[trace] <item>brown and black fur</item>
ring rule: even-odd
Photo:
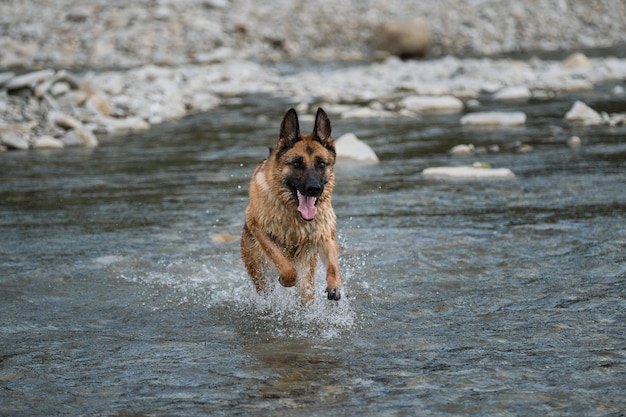
[[[298,118],[295,109],[290,109],[283,118],[276,147],[270,150],[269,157],[259,164],[255,170],[249,187],[249,198],[241,240],[241,256],[258,293],[268,292],[270,282],[277,274],[280,284],[286,287],[297,286],[303,301],[308,303],[314,296],[314,275],[319,256],[326,270],[327,294],[329,300],[339,300],[342,283],[338,268],[338,249],[335,236],[336,217],[331,204],[331,196],[334,185],[334,167],[336,156],[330,122],[325,112],[319,107],[312,134],[300,134]]]

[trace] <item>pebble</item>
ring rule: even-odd
[[[515,87],[506,87],[498,91],[494,94],[493,98],[497,100],[521,100],[530,98],[532,96],[531,92],[527,87],[523,86],[519,86]]]
[[[396,116],[392,113],[384,110],[374,109],[367,107],[353,107],[345,111],[341,112],[341,118],[348,119],[352,118],[359,119],[367,119],[365,118],[379,119],[395,117]]]
[[[59,111],[55,111],[53,110],[48,113],[47,119],[50,124],[66,129],[78,129],[82,127],[82,123],[74,117],[70,116]]]
[[[582,142],[579,136],[571,136],[567,141],[567,145],[571,147],[577,147],[581,146]]]
[[[526,120],[526,114],[522,112],[478,112],[474,113],[465,114],[460,120],[461,125],[482,126],[492,126],[496,127],[501,126],[517,126],[525,124]]]
[[[80,128],[75,131],[78,136],[82,146],[89,148],[97,147],[99,143],[98,140],[92,132],[85,128]]]
[[[361,162],[378,163],[379,159],[378,157],[371,147],[361,140],[353,133],[346,133],[337,139],[335,143],[336,153],[338,159],[348,159]]]
[[[27,136],[20,132],[15,130],[8,130],[0,133],[0,143],[5,146],[9,149],[23,150],[27,150],[29,147]]]
[[[193,95],[188,105],[188,106],[191,111],[202,112],[206,112],[214,109],[219,106],[221,101],[219,97],[210,93],[200,92]]]
[[[579,101],[575,101],[571,109],[565,114],[565,119],[572,122],[579,122],[585,125],[593,125],[604,124],[605,121],[601,115],[596,111],[587,105],[583,102]]]
[[[426,177],[441,178],[470,179],[510,179],[515,177],[514,173],[509,168],[487,168],[470,166],[448,167],[433,167],[427,168],[422,171],[422,175]]]
[[[108,133],[119,134],[123,133],[144,131],[150,129],[150,124],[145,119],[138,117],[115,118],[103,116],[96,119],[99,125],[101,130]]]
[[[33,88],[39,83],[51,77],[55,74],[55,71],[51,69],[45,69],[38,71],[32,72],[18,76],[14,77],[5,83],[4,88],[8,90],[15,90],[26,87]]]
[[[476,150],[474,145],[472,144],[461,144],[454,146],[448,153],[452,155],[460,156],[463,155],[473,155]]]
[[[564,68],[571,69],[578,69],[587,70],[592,68],[591,64],[588,58],[583,54],[579,52],[567,56],[568,57],[561,62],[561,64]]]
[[[64,148],[64,143],[60,140],[47,135],[43,135],[45,136],[40,136],[35,139],[32,146],[33,149],[60,149]]]
[[[80,137],[77,132],[78,131],[72,130],[68,130],[64,135],[60,137],[61,142],[64,144],[64,147],[73,147],[82,146],[83,143]]]
[[[213,243],[222,244],[226,244],[234,242],[238,239],[238,236],[232,234],[226,233],[215,233],[211,235],[211,240]]]
[[[436,112],[445,113],[453,113],[462,111],[464,106],[462,101],[453,96],[410,96],[401,100],[400,105],[410,111],[418,113]]]

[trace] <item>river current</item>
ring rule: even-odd
[[[240,260],[238,243],[252,170],[275,142],[281,117],[292,103],[264,96],[243,97],[212,112],[128,136],[103,138],[100,148],[0,153],[0,416],[69,415],[163,415],[390,416],[501,415],[624,416],[626,397],[626,126],[576,126],[562,120],[574,101],[580,98],[600,111],[626,112],[626,97],[612,94],[615,83],[591,91],[562,94],[549,99],[504,104],[482,99],[481,110],[520,110],[529,115],[525,127],[481,129],[460,126],[459,115],[433,115],[412,119],[340,119],[330,115],[335,137],[351,131],[377,151],[381,163],[364,165],[339,161],[333,202],[338,218],[340,267],[349,296],[336,303],[323,298],[323,274],[318,273],[317,297],[311,306],[301,307],[293,290],[279,287],[266,299],[256,294]],[[450,180],[423,177],[420,172],[430,166],[467,165],[476,162],[512,169],[516,177],[504,180]],[[447,150],[461,143],[483,146],[499,145],[500,152],[451,157]],[[565,143],[572,136],[580,137],[583,145],[572,148]],[[302,130],[311,129],[311,118],[301,119]]]

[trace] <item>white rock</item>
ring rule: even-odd
[[[235,52],[232,48],[226,47],[220,47],[216,49],[206,53],[200,53],[195,56],[196,60],[202,64],[206,64],[220,62],[224,62],[235,57]]]
[[[8,90],[13,90],[25,87],[33,87],[37,84],[51,77],[55,74],[55,71],[51,69],[47,69],[43,70],[37,71],[14,77],[5,84],[5,88]]]
[[[94,134],[90,131],[83,127],[75,130],[80,140],[82,145],[89,148],[96,147],[98,146],[98,141]]]
[[[27,150],[29,147],[28,143],[27,136],[18,131],[10,130],[0,133],[0,143],[11,149],[23,150]]]
[[[98,118],[98,122],[104,126],[105,131],[112,133],[120,133],[140,131],[148,130],[151,126],[144,119],[137,117],[118,118],[108,117],[103,116]]]
[[[342,112],[340,117],[347,119],[353,118],[357,119],[361,118],[385,118],[394,117],[393,114],[384,110],[379,110],[366,107],[358,107]]]
[[[36,138],[33,143],[33,149],[59,149],[64,148],[64,143],[60,140],[56,139],[51,136],[44,135]]]
[[[47,116],[48,122],[53,125],[58,126],[65,129],[78,129],[82,127],[82,123],[78,120],[70,116],[65,114],[58,111],[50,111]]]
[[[113,112],[113,110],[105,97],[101,94],[96,92],[96,93],[90,95],[84,106],[95,114],[101,114],[105,116],[110,116]]]
[[[500,90],[494,94],[494,99],[501,100],[518,100],[527,99],[531,97],[531,91],[527,87],[523,86],[519,86],[515,87],[506,87]]]
[[[526,120],[526,114],[522,112],[478,112],[467,114],[460,119],[460,123],[463,125],[484,126],[516,126],[525,124]]]
[[[65,94],[71,90],[71,88],[70,84],[64,81],[59,81],[55,83],[54,83],[50,89],[50,94],[55,97]]]
[[[591,69],[591,64],[587,57],[583,54],[579,52],[572,54],[566,58],[561,62],[562,67],[570,69]]]
[[[335,146],[338,159],[344,158],[364,162],[371,162],[375,163],[379,162],[379,158],[369,145],[359,139],[352,133],[346,133],[336,140]]]
[[[463,109],[463,102],[454,96],[409,96],[400,101],[400,105],[406,109],[417,113],[432,112],[452,113],[459,112]]]
[[[63,135],[60,140],[61,140],[64,145],[64,147],[81,146],[82,142],[76,130],[69,130],[65,133],[64,137]]]
[[[576,136],[571,136],[567,141],[568,146],[573,147],[577,147],[581,145],[582,143],[580,137]]]
[[[121,94],[124,90],[126,82],[124,76],[120,73],[113,73],[107,76],[100,77],[99,82],[99,88],[106,93],[110,95],[117,95]]]
[[[449,154],[454,155],[470,155],[474,153],[475,152],[475,148],[473,144],[461,144],[453,147],[449,152]]]
[[[584,103],[580,101],[576,101],[573,105],[571,109],[566,113],[565,118],[566,120],[576,122],[581,122],[585,125],[596,125],[605,123],[605,122],[601,115],[596,111],[588,106]]]
[[[202,92],[193,95],[189,104],[190,110],[195,111],[205,112],[213,109],[217,107],[220,103],[220,99],[215,95],[208,93],[202,93]]]
[[[626,113],[616,113],[608,116],[608,122],[609,126],[625,125],[626,123]]]
[[[508,179],[514,177],[514,173],[508,168],[484,168],[468,166],[462,166],[458,167],[433,167],[427,168],[422,171],[422,175],[428,177],[456,178],[469,179]]]

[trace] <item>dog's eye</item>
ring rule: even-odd
[[[304,161],[300,158],[296,158],[298,159],[293,160],[290,164],[293,168],[298,169],[302,169],[304,166]]]
[[[321,159],[318,159],[316,162],[317,168],[320,169],[325,169],[327,167],[328,163]]]

